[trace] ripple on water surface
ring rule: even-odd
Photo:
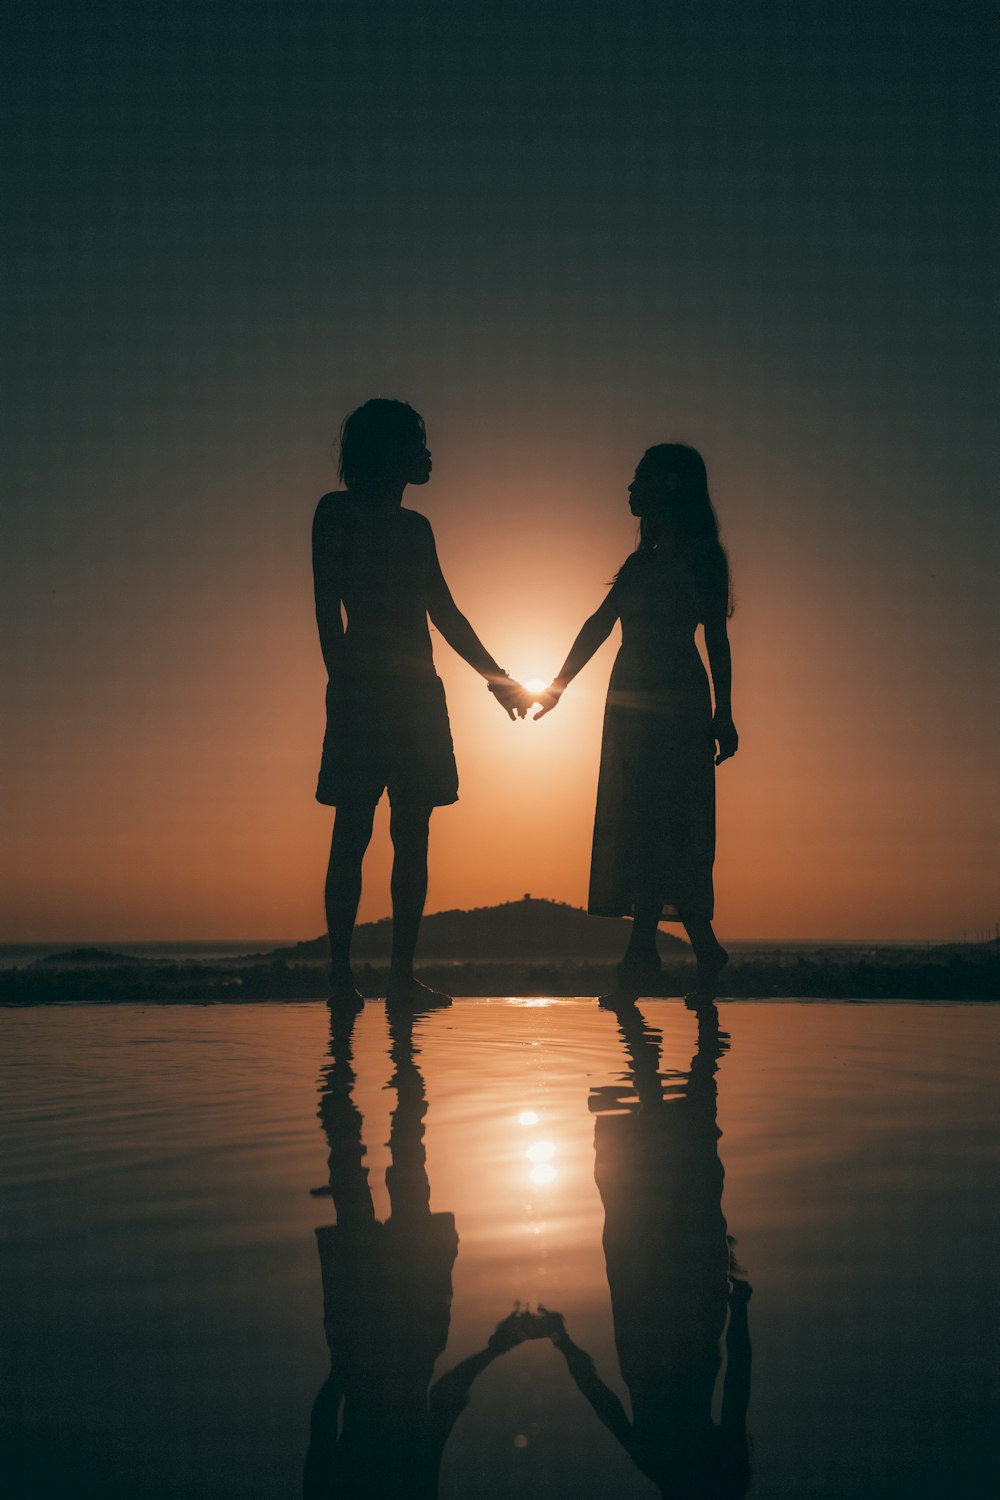
[[[312,1492],[353,1494],[408,1453],[408,1494],[430,1495],[439,1458],[441,1495],[655,1496],[652,1473],[669,1449],[677,1474],[694,1460],[661,1396],[694,1349],[710,1375],[697,1420],[718,1427],[727,1368],[731,1412],[743,1387],[738,1340],[725,1360],[719,1311],[754,1344],[749,1413],[755,1493],[771,1497],[981,1494],[988,1460],[995,1279],[982,1273],[993,1225],[998,1147],[991,1088],[1000,1051],[996,1013],[986,1006],[726,1004],[708,1027],[676,1001],[650,1001],[617,1018],[588,1000],[464,1000],[406,1026],[372,1003],[346,1034],[320,1005],[44,1007],[0,1014],[0,1276],[14,1292],[0,1309],[7,1415],[0,1485],[21,1500],[70,1488],[76,1497],[272,1497],[301,1494],[303,1465],[316,1479],[325,1441],[343,1483]],[[449,1392],[475,1367],[436,1459],[424,1439],[395,1435],[403,1376]],[[329,1401],[331,1352],[352,1372],[340,1426],[309,1416]],[[363,1407],[385,1438],[347,1463],[342,1438],[364,1430]],[[754,1290],[749,1306],[731,1301],[745,1277]],[[726,1232],[741,1270],[727,1271]],[[384,1386],[363,1384],[373,1359]]]

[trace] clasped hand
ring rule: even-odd
[[[540,693],[534,693],[512,678],[508,678],[489,684],[489,690],[512,721],[516,718],[524,719],[533,704],[539,704],[539,712],[533,715],[533,719],[538,719],[555,707],[561,695],[561,690],[551,686]]]
[[[508,677],[488,684],[488,690],[496,699],[511,720],[518,718],[525,719],[528,709],[534,700],[529,691],[512,677]]]
[[[556,1344],[565,1336],[565,1324],[562,1314],[552,1312],[539,1303],[537,1312],[517,1303],[514,1311],[498,1323],[494,1332],[488,1340],[488,1348],[495,1353],[503,1353],[525,1341],[549,1338]]]

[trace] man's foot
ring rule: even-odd
[[[345,975],[332,976],[327,1004],[330,1009],[343,1012],[357,1012],[364,1008],[364,998],[354,984],[352,977],[349,972]]]
[[[394,976],[390,974],[386,996],[387,1006],[419,1011],[448,1007],[452,1004],[452,998],[421,983],[412,975]]]
[[[629,986],[619,982],[613,990],[597,997],[598,1007],[615,1012],[620,1012],[634,1007],[640,992],[635,986]]]

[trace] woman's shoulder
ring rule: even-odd
[[[427,517],[421,513],[406,507],[401,507],[398,513],[402,524],[409,528],[413,534],[433,535],[431,524]]]
[[[627,556],[617,571],[614,578],[614,588],[630,589],[642,578],[648,576],[650,559],[649,555],[637,550]]]

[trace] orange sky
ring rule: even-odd
[[[983,7],[838,9],[828,24],[786,0],[721,27],[711,6],[251,6],[238,27],[206,8],[106,7],[20,8],[2,60],[11,137],[3,308],[5,545],[0,554],[3,861],[0,871],[0,941],[310,937],[319,932],[330,813],[312,802],[323,723],[323,675],[312,617],[308,531],[317,497],[335,483],[331,443],[345,414],[375,394],[408,400],[426,417],[435,475],[410,502],[432,519],[446,576],[492,653],[514,672],[548,678],[634,541],[624,490],[645,447],[673,439],[702,450],[735,570],[734,712],[743,748],[719,774],[717,921],[722,936],[954,938],[989,931],[1000,916],[996,572],[995,82]],[[430,910],[536,894],[584,904],[609,644],[542,725],[510,725],[470,671],[439,646],[457,746],[462,800],[433,817]],[[388,856],[384,815],[366,869],[363,918],[388,912]]]
[[[147,514],[122,558],[113,547],[85,549],[86,504],[59,544],[88,558],[86,570],[60,572],[60,602],[25,640],[8,753],[13,788],[1,903],[3,940],[309,937],[322,930],[321,885],[332,813],[312,801],[322,728],[324,676],[311,611],[308,539],[313,498],[330,474],[322,454],[291,499],[276,475],[257,476],[252,489],[254,527],[241,530],[234,498],[208,548],[193,519],[219,510],[210,467],[189,499],[193,524],[157,528]],[[922,559],[869,547],[866,556],[823,526],[836,486],[804,491],[809,472],[740,475],[737,450],[706,447],[710,476],[735,569],[734,710],[743,748],[718,774],[717,926],[722,937],[955,937],[990,928],[1000,908],[992,865],[997,807],[979,680],[962,669],[961,638],[977,601],[952,594],[946,630],[920,607]],[[445,576],[489,648],[514,674],[549,678],[633,541],[624,488],[642,443],[628,434],[594,445],[594,462],[541,453],[533,464],[445,440],[428,418],[436,471],[429,487],[406,495],[433,520]],[[448,692],[461,781],[460,802],[433,815],[429,910],[490,904],[530,893],[584,906],[604,694],[617,639],[608,643],[542,724],[508,722],[476,676],[435,637],[435,655]],[[387,915],[389,845],[383,805],[365,871],[362,920]]]

